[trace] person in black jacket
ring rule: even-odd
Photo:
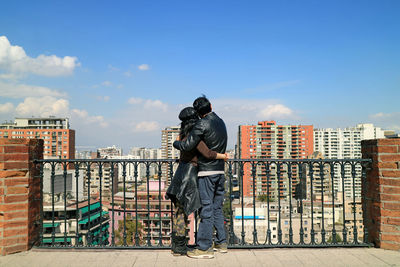
[[[198,161],[198,184],[201,203],[202,207],[200,210],[200,222],[196,240],[197,246],[195,250],[187,252],[187,256],[195,258],[214,258],[214,251],[227,252],[227,246],[226,235],[224,227],[224,218],[222,209],[225,191],[224,160],[214,159],[209,159],[199,154]],[[190,151],[196,147],[200,141],[204,141],[208,148],[219,153],[225,153],[227,144],[227,133],[225,123],[212,111],[211,102],[204,96],[198,98],[194,101],[193,106],[201,118],[195,125],[185,140],[180,141],[178,140],[174,142],[173,146],[181,151]],[[214,245],[212,239],[214,227],[216,230],[216,237]]]
[[[175,256],[186,255],[187,249],[186,229],[188,224],[188,215],[199,209],[201,206],[200,198],[197,184],[198,164],[198,156],[201,155],[208,159],[227,159],[227,154],[221,154],[209,149],[203,141],[200,141],[191,151],[182,151],[180,155],[179,164],[174,176],[171,181],[170,185],[167,190],[167,195],[174,203],[173,230],[171,237],[171,246],[172,252]],[[182,110],[179,115],[179,119],[182,121],[181,126],[181,131],[179,137],[180,140],[186,140],[187,135],[199,119],[197,113],[193,107],[187,107]]]

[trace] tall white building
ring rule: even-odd
[[[162,159],[162,150],[158,148],[133,147],[132,147],[130,150],[130,155],[120,157],[123,159]],[[146,178],[147,174],[147,167],[146,163],[140,163],[136,165],[137,177],[137,181],[141,181]],[[130,163],[131,164],[127,164],[126,169],[127,174],[126,177],[126,181],[135,181],[134,174],[135,168],[134,164]],[[149,176],[152,177],[158,175],[158,165],[155,161],[154,163],[148,164],[149,170]],[[123,181],[122,172],[122,166],[120,163],[119,169],[120,173],[119,174],[119,181]]]
[[[162,144],[162,155],[161,153],[162,159],[179,159],[180,154],[179,150],[174,148],[173,145],[174,142],[177,138],[179,134],[180,130],[180,126],[173,126],[165,128],[162,132],[162,136],[161,138]],[[164,164],[162,167],[162,178],[168,180],[170,169],[168,165]],[[175,171],[177,167],[176,163],[173,168],[173,171]]]
[[[371,139],[384,138],[384,132],[381,128],[376,127],[372,124],[359,124],[354,127],[331,129],[333,128],[317,129],[319,128],[314,129],[314,152],[320,152],[325,159],[357,159],[362,157],[361,152],[361,141]],[[345,197],[353,197],[353,181],[351,171],[352,171],[351,166],[347,164],[345,167],[344,184]],[[343,192],[343,187],[340,166],[336,163],[334,173],[334,190],[337,192]],[[361,197],[361,165],[356,165],[355,193],[356,197]]]

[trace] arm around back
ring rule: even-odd
[[[181,141],[174,141],[173,146],[177,149],[181,151],[190,151],[194,149],[198,144],[202,138],[203,137],[205,128],[202,122],[202,120],[199,120],[195,125],[185,140]]]

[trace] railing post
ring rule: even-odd
[[[34,244],[38,242],[40,237],[42,200],[40,166],[35,165],[34,160],[43,158],[43,140],[31,139],[0,139],[0,255],[5,255],[17,252],[29,250]]]
[[[377,247],[394,250],[400,250],[400,169],[400,139],[378,139],[374,140],[368,140],[362,141],[362,152],[363,158],[372,159],[372,163],[366,171],[366,179],[364,180],[363,193],[364,201],[363,205],[364,225],[367,229],[363,231],[368,234],[368,241],[374,243]]]

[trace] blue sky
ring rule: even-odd
[[[400,2],[395,0],[363,1],[40,1],[6,1],[0,11],[0,121],[13,119],[17,116],[39,116],[54,115],[71,117],[71,127],[77,131],[77,145],[98,147],[116,144],[127,150],[130,146],[160,147],[161,141],[161,128],[178,124],[177,114],[182,107],[189,105],[199,94],[206,94],[212,102],[216,112],[226,120],[229,131],[229,143],[232,148],[235,143],[238,124],[253,124],[261,120],[274,120],[282,124],[312,124],[316,127],[343,127],[369,122],[386,129],[400,130],[400,15]]]

